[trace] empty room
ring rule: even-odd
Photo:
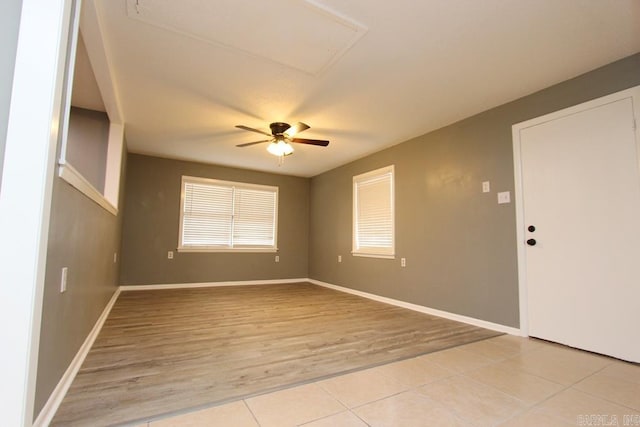
[[[6,243],[0,248],[2,424],[9,426],[523,426],[640,425],[640,128],[640,2],[633,0],[501,1],[229,0],[4,0],[0,22],[0,232]]]

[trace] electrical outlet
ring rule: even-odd
[[[66,291],[67,287],[67,285],[68,267],[63,267],[61,271],[60,291],[62,293]]]
[[[508,191],[504,191],[506,192],[501,192],[497,194],[498,200],[498,204],[507,204],[511,202],[510,196],[510,192]]]
[[[482,192],[484,193],[486,193],[490,192],[490,183],[489,181],[486,181],[482,182]]]
[[[280,259],[279,255],[276,255],[275,258],[275,262],[278,263],[279,263]]]
[[[168,259],[172,259],[174,258],[174,254],[173,251],[168,251],[167,256]]]
[[[340,255],[338,255],[338,263],[341,263],[342,261],[342,256]]]
[[[117,261],[117,252],[114,252],[113,257],[113,263],[116,263]]]
[[[406,258],[401,258],[401,267],[406,267]]]

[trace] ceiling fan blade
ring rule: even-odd
[[[264,131],[252,128],[242,125],[237,125],[234,127],[241,129],[258,133],[271,137],[273,135]]]
[[[236,145],[236,147],[245,147],[253,145],[262,143],[269,142],[272,140],[270,139],[268,140],[264,140],[252,142],[240,144]]]
[[[302,132],[310,128],[311,127],[306,124],[301,122],[298,122],[298,123],[292,126],[286,131],[284,133],[287,137],[291,138],[298,133]]]
[[[329,145],[329,141],[325,140],[307,139],[296,138],[292,138],[290,142],[298,143],[307,144],[325,147]]]

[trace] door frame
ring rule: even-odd
[[[0,284],[0,291],[7,302],[0,314],[0,335],[7,351],[0,353],[0,372],[6,386],[0,392],[0,410],[7,426],[33,426],[36,383],[48,234],[56,149],[59,136],[67,49],[67,40],[73,0],[22,0],[10,105],[8,115],[5,152],[0,187],[0,233],[6,242],[0,249],[0,277],[9,278]]]
[[[636,135],[637,161],[640,168],[640,131],[637,124],[640,123],[640,85],[631,88],[585,102],[512,125],[512,133],[515,187],[514,187],[516,218],[518,281],[520,330],[521,336],[529,336],[528,284],[526,278],[527,267],[526,260],[523,183],[522,174],[521,131],[527,128],[558,119],[565,116],[577,113],[621,100],[631,98],[634,116],[633,127]]]

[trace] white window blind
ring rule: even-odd
[[[394,217],[394,165],[353,177],[353,255],[385,257],[393,258],[395,254]]]
[[[278,188],[274,187],[184,176],[182,180],[181,216],[179,249],[201,251],[241,251],[277,250],[277,216]]]

